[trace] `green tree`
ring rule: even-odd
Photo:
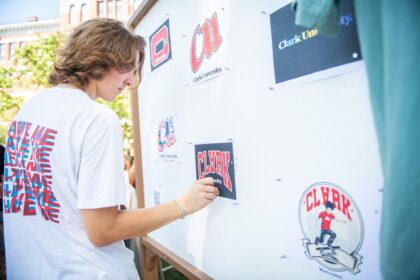
[[[63,37],[60,33],[52,34],[47,37],[40,37],[33,43],[19,49],[16,53],[12,66],[6,67],[0,67],[0,143],[5,143],[7,136],[8,128],[14,116],[20,108],[24,100],[24,96],[16,96],[12,94],[18,89],[31,89],[35,90],[49,86],[47,80],[55,59],[55,52],[60,45]]]
[[[17,71],[17,85],[26,88],[34,88],[36,89],[48,87],[48,76],[52,69],[56,56],[56,50],[60,47],[64,37],[62,34],[57,32],[56,34],[51,34],[46,37],[40,37],[33,44],[27,45],[19,50],[14,62]],[[20,71],[17,68],[22,67]]]
[[[14,70],[9,68],[0,67],[0,143],[4,143],[7,135],[7,130],[13,117],[17,112],[23,102],[23,97],[13,97],[7,90],[13,86],[13,80]]]
[[[15,57],[12,67],[0,67],[0,143],[5,143],[7,130],[13,117],[19,109],[23,102],[24,97],[16,97],[10,93],[19,88],[29,88],[35,90],[48,87],[48,76],[52,69],[56,56],[56,51],[61,45],[65,36],[60,33],[56,33],[45,37],[40,37],[34,42],[18,50]],[[117,97],[114,102],[97,101],[113,109],[120,119],[122,125],[124,140],[124,147],[126,151],[132,149],[132,132],[130,102],[129,94],[125,93]]]

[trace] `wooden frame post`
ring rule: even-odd
[[[159,257],[167,262],[183,274],[189,279],[206,280],[211,280],[212,278],[177,255],[153,239],[146,235],[140,237],[140,246],[139,250],[140,254],[140,265],[143,280],[159,280],[159,274],[158,257]],[[140,127],[139,101],[138,94],[138,89],[132,89],[130,94],[131,104],[132,119],[134,143],[135,170],[136,190],[139,208],[145,208],[143,170],[141,146]],[[128,22],[128,27],[130,31],[134,33],[136,27],[142,19],[157,1],[158,0],[145,0],[135,12]]]
[[[133,129],[134,143],[135,172],[136,192],[138,203],[138,208],[144,208],[145,206],[144,193],[143,176],[142,159],[141,146],[140,129]],[[142,237],[140,237],[140,246],[139,250],[140,256],[140,264],[142,279],[149,280],[159,280],[158,262],[157,255],[152,251],[145,246]],[[131,101],[132,123],[133,127],[140,128],[140,122],[139,115],[138,102],[137,89],[131,91],[130,97]]]

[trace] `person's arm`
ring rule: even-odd
[[[87,233],[90,240],[97,247],[109,245],[115,242],[146,234],[182,217],[184,209],[186,215],[196,212],[209,204],[216,198],[219,193],[218,189],[213,186],[214,182],[212,178],[204,178],[195,182],[186,193],[177,200],[178,204],[173,201],[170,201],[157,207],[122,211],[118,210],[118,206],[94,209],[84,209],[80,210]]]
[[[136,188],[135,181],[135,169],[134,164],[128,171],[129,183],[135,188]]]

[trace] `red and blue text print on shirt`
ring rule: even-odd
[[[321,229],[324,230],[330,230],[331,220],[335,218],[336,217],[332,214],[325,211],[319,214],[319,218],[323,219],[322,220]]]
[[[48,221],[59,223],[58,216],[60,209],[60,205],[55,196],[52,187],[52,178],[50,160],[50,155],[54,147],[57,131],[38,125],[35,126],[28,122],[18,121],[14,121],[9,129],[5,155],[5,178],[3,199],[4,203],[4,214],[21,214],[25,216],[29,216],[42,215]]]

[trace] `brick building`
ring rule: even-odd
[[[143,0],[56,0],[60,2],[60,6],[59,19],[39,21],[36,15],[27,18],[26,22],[4,25],[0,25],[0,66],[10,66],[13,60],[15,51],[19,48],[35,40],[40,36],[44,36],[59,31],[64,33],[68,32],[76,25],[88,19],[99,17],[105,17],[114,18],[123,21],[127,21]],[[34,1],[33,5],[37,5]]]

